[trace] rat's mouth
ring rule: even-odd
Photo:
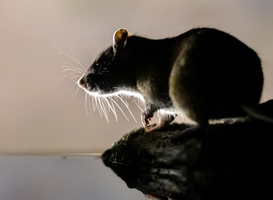
[[[86,88],[86,82],[84,78],[85,77],[81,77],[78,81],[78,86],[84,89]]]
[[[111,84],[107,78],[108,77],[103,77],[97,76],[92,78],[89,76],[83,75],[78,81],[78,86],[86,91],[86,92],[97,93],[101,95],[112,93],[116,91],[118,89],[116,88],[111,87]],[[103,81],[104,80],[106,81]]]
[[[102,89],[97,85],[95,83],[88,81],[90,82],[87,82],[87,78],[88,77],[85,76],[81,77],[78,81],[78,86],[81,88],[87,93],[91,96],[97,96],[95,97],[102,96],[110,96],[111,93],[113,93],[112,91],[108,92]]]
[[[88,79],[85,75],[81,77],[78,81],[78,86],[83,89],[88,91],[92,91],[95,87],[96,89],[95,85],[96,84],[94,84],[93,88],[91,84],[89,84],[87,80]]]
[[[78,86],[84,90],[89,93],[89,92],[93,92],[91,93],[95,92],[99,94],[100,93],[102,93],[99,88],[97,84],[96,86],[95,82],[94,84],[93,81],[88,80],[88,77],[84,75],[84,76],[81,77],[78,81]]]
[[[82,89],[87,93],[90,95],[95,95],[97,96],[101,94],[100,90],[96,87],[93,87],[89,84],[85,82],[83,78],[81,78],[78,82],[78,86]]]

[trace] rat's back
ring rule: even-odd
[[[178,37],[181,42],[180,52],[173,66],[169,81],[170,87],[170,96],[175,108],[186,113],[193,120],[200,124],[205,123],[209,119],[215,119],[231,117],[236,117],[244,115],[241,105],[254,106],[258,105],[260,99],[263,86],[263,76],[260,59],[254,51],[236,38],[224,32],[214,29],[204,28],[193,29],[185,33]]]

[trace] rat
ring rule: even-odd
[[[264,79],[260,59],[255,51],[239,40],[230,34],[220,30],[212,28],[203,27],[189,30],[177,36],[163,39],[151,39],[131,34],[127,30],[123,28],[116,31],[113,36],[113,44],[99,55],[84,75],[79,79],[78,84],[85,90],[91,92],[97,92],[102,95],[116,92],[120,90],[133,92],[141,94],[145,102],[146,108],[141,116],[141,120],[147,132],[163,129],[174,120],[178,112],[182,112],[189,118],[196,122],[196,125],[190,127],[173,137],[178,137],[191,134],[206,129],[211,119],[220,119],[227,118],[244,117],[248,114],[262,119],[266,121],[273,122],[272,118],[262,116],[256,109],[259,104],[263,88]],[[148,124],[155,112],[162,109],[176,112],[167,112],[160,117],[159,122],[154,126]]]

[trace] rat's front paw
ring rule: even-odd
[[[148,125],[150,126],[146,125],[145,127],[145,131],[148,132],[154,131],[157,130],[157,131],[163,129],[169,125],[174,119],[177,116],[175,115],[168,115],[164,114],[166,115],[162,114],[164,115],[159,115],[159,122],[155,125],[156,124],[152,125]]]
[[[153,113],[151,113],[147,110],[146,110],[142,113],[141,118],[141,120],[143,125],[145,128],[148,127],[149,123],[151,120],[153,116]]]

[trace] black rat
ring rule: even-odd
[[[261,66],[261,62],[256,52],[239,40],[229,34],[219,30],[211,28],[194,28],[176,37],[154,40],[130,34],[124,29],[120,29],[115,32],[113,36],[113,45],[108,48],[99,55],[85,74],[79,81],[79,85],[87,91],[96,92],[97,90],[101,94],[107,94],[122,90],[133,91],[142,95],[145,101],[146,109],[141,116],[142,123],[146,127],[146,131],[161,129],[168,125],[176,116],[176,112],[168,112],[160,117],[159,122],[156,126],[149,126],[149,122],[153,116],[155,112],[161,109],[182,112],[188,117],[198,124],[181,132],[179,135],[186,135],[204,129],[208,126],[208,120],[213,119],[231,118],[245,116],[249,114],[266,120],[272,122],[273,120],[256,113],[256,108],[259,103],[263,87],[263,74]]]

